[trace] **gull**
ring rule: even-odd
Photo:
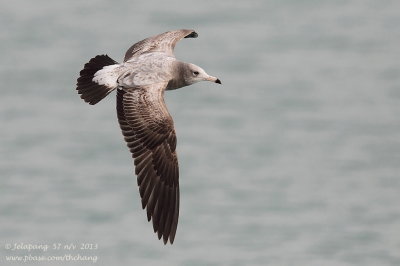
[[[152,220],[153,228],[159,239],[163,238],[164,244],[174,242],[178,223],[180,195],[179,190],[179,170],[176,149],[177,140],[173,120],[166,107],[163,96],[165,90],[173,90],[202,81],[208,81],[221,84],[220,79],[209,75],[199,66],[177,60],[174,55],[174,48],[177,42],[184,38],[195,38],[199,35],[193,30],[187,29],[170,31],[145,39],[134,44],[128,49],[122,63],[116,62],[107,55],[98,55],[85,64],[77,81],[77,92],[84,101],[92,105],[96,104],[113,91],[117,90],[117,101],[116,106],[118,120],[123,136],[132,155],[143,210],[146,208],[148,221]]]

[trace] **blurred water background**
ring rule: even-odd
[[[81,255],[97,255],[97,262],[28,262],[24,265],[364,265],[400,265],[400,2],[394,0],[306,1],[158,1],[36,1],[2,1],[0,11],[1,90],[0,105],[0,163],[1,265],[22,265],[4,260],[6,255],[59,255],[67,251],[11,251],[4,248],[7,243],[76,243],[97,243],[98,250],[79,251]],[[84,63],[97,54],[106,53],[120,62],[127,48],[136,41],[168,30],[193,27],[199,34],[199,39],[185,39],[176,46],[176,56],[181,60],[197,64],[222,80],[223,86],[205,83],[166,93],[166,100],[176,126],[180,164],[181,208],[177,236],[173,246],[158,241],[141,207],[130,155],[121,135],[115,112],[115,94],[95,106],[86,105],[75,92],[76,79]]]

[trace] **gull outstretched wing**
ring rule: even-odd
[[[124,62],[128,61],[133,57],[144,53],[153,52],[161,52],[165,53],[170,56],[174,57],[173,51],[175,46],[177,42],[183,38],[195,38],[199,35],[193,30],[189,29],[182,29],[180,30],[170,31],[154,36],[145,39],[132,45],[127,51],[124,58]]]
[[[134,159],[135,171],[137,178],[143,208],[146,208],[148,221],[152,220],[154,231],[158,233],[158,238],[163,237],[164,245],[169,240],[172,245],[175,237],[178,222],[179,212],[179,176],[178,161],[176,151],[176,138],[173,121],[166,107],[163,97],[163,91],[167,84],[166,82],[162,82],[140,87],[118,89],[117,96],[117,111],[119,123],[126,142]]]

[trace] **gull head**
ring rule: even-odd
[[[185,65],[187,66],[185,70],[184,75],[185,82],[189,85],[202,81],[208,81],[216,83],[221,84],[221,81],[217,78],[213,76],[208,75],[202,68],[193,64],[189,64]]]

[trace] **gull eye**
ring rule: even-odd
[[[195,76],[199,75],[199,72],[198,71],[194,71],[193,74]]]

